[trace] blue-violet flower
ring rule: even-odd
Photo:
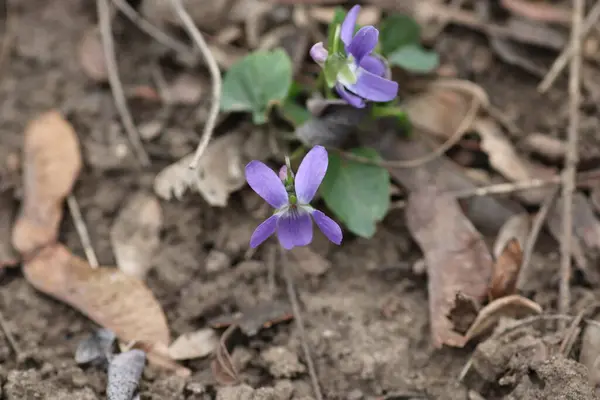
[[[322,42],[317,43],[310,49],[310,54],[314,61],[324,68],[326,75],[330,71],[334,72],[335,87],[340,97],[354,107],[363,108],[366,100],[377,102],[387,102],[392,100],[397,96],[398,88],[397,82],[384,78],[386,66],[381,59],[371,54],[378,43],[379,31],[373,26],[362,26],[354,36],[354,31],[358,14],[361,6],[356,5],[348,13],[341,25],[339,36],[344,45],[346,54],[333,50],[332,55],[324,47]]]
[[[295,176],[291,171],[290,167],[282,167],[278,174],[260,161],[251,161],[245,168],[246,179],[251,188],[276,210],[272,216],[267,219],[256,228],[250,240],[250,247],[255,248],[277,231],[277,236],[282,247],[289,250],[296,246],[306,246],[312,241],[313,233],[312,219],[329,240],[338,245],[342,242],[342,230],[338,224],[322,212],[311,207],[309,203],[315,195],[326,173],[328,165],[328,157],[326,149],[321,146],[315,146],[310,150],[301,163]]]

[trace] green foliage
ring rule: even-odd
[[[225,75],[222,90],[221,111],[246,111],[252,113],[254,123],[261,124],[266,122],[268,112],[273,105],[282,103],[287,96],[292,80],[292,63],[286,52],[280,48],[273,51],[257,51],[247,56],[232,66]]]
[[[376,223],[384,218],[389,208],[390,200],[390,178],[387,170],[379,166],[347,160],[335,153],[329,153],[329,167],[321,188],[321,193],[328,207],[336,216],[350,231],[359,236],[369,238],[374,235],[376,228]],[[352,150],[352,154],[373,160],[378,160],[379,156],[375,150],[367,148],[360,148]]]
[[[439,58],[438,54],[423,47],[420,42],[420,28],[416,21],[410,17],[405,15],[393,15],[383,21],[380,36],[380,41],[382,52],[387,58],[390,65],[400,67],[410,72],[427,73],[435,69],[439,64]]]

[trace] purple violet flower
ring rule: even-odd
[[[329,240],[338,245],[342,242],[342,230],[338,224],[322,212],[311,207],[309,203],[315,195],[326,173],[328,165],[328,157],[326,149],[321,146],[315,146],[310,150],[301,163],[295,176],[286,168],[282,167],[278,174],[260,161],[251,161],[245,168],[246,179],[250,187],[269,204],[276,209],[274,214],[257,227],[250,240],[250,247],[255,248],[276,232],[281,246],[288,250],[296,246],[306,246],[312,241],[313,233],[312,219]]]
[[[362,27],[354,36],[354,31],[360,7],[356,4],[349,12],[341,25],[340,34],[347,56],[339,55],[335,56],[345,58],[345,66],[338,69],[335,86],[336,90],[342,99],[357,108],[364,108],[366,100],[377,102],[387,102],[392,100],[397,96],[398,88],[397,82],[384,78],[386,67],[383,61],[378,57],[371,55],[378,42],[379,31],[373,26]],[[330,57],[329,51],[324,48],[323,42],[318,42],[311,48],[310,55],[322,68]]]

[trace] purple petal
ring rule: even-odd
[[[346,101],[349,104],[356,108],[364,108],[366,104],[364,100],[358,96],[355,95],[349,92],[340,84],[336,84],[335,88],[338,93],[342,99]]]
[[[299,213],[297,209],[280,216],[277,222],[277,234],[281,245],[284,249],[289,250],[296,246],[304,246],[308,244],[312,241],[313,234],[312,221],[309,213]]]
[[[318,210],[314,210],[312,213],[315,222],[324,235],[332,242],[340,246],[342,239],[342,231],[340,227],[337,223],[322,212]]]
[[[326,173],[328,165],[328,157],[326,149],[321,146],[314,146],[303,159],[298,169],[295,179],[295,193],[300,204],[309,204],[316,193]]]
[[[354,31],[356,24],[358,14],[360,10],[360,6],[355,4],[347,14],[344,20],[341,25],[340,34],[341,39],[344,44],[346,48],[351,44],[354,35]]]
[[[398,83],[376,75],[361,68],[357,72],[358,78],[356,83],[346,87],[355,94],[367,100],[378,102],[385,102],[393,100],[397,96],[398,88]]]
[[[310,51],[310,55],[315,62],[320,65],[324,64],[328,56],[328,52],[324,47],[323,42],[319,42],[317,43],[311,47]]]
[[[255,160],[247,164],[245,169],[246,179],[251,188],[274,208],[280,208],[288,203],[288,195],[282,182],[279,178],[277,174],[263,163]]]
[[[361,28],[354,37],[349,46],[348,44],[347,51],[348,53],[354,56],[358,63],[367,55],[369,55],[374,49],[378,41],[378,37],[379,33],[377,29],[372,26],[367,26]]]
[[[261,244],[267,239],[275,232],[277,224],[277,220],[279,219],[279,215],[273,215],[264,221],[256,228],[251,237],[250,242],[250,247],[255,248]]]
[[[387,67],[384,62],[375,56],[367,55],[362,59],[360,63],[360,67],[373,74],[379,76],[384,76]]]

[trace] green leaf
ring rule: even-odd
[[[374,118],[380,118],[391,117],[396,118],[399,127],[404,128],[402,129],[410,133],[411,127],[410,121],[408,115],[401,107],[391,104],[373,104],[371,107],[371,116]]]
[[[222,90],[221,111],[245,111],[252,112],[254,123],[259,124],[266,123],[267,113],[274,104],[279,104],[286,98],[292,82],[292,62],[284,50],[277,49],[273,51],[257,51],[245,57],[232,66],[225,75]]]
[[[383,20],[379,37],[383,54],[387,55],[407,45],[416,44],[420,42],[420,27],[416,21],[410,17],[405,15],[393,15]]]
[[[369,238],[374,235],[376,228],[376,223],[384,218],[389,208],[390,202],[390,178],[387,170],[381,167],[344,159],[336,153],[329,153],[329,167],[321,188],[321,193],[328,207],[336,216],[339,220],[343,222],[350,231],[359,236]],[[379,155],[375,150],[366,148],[352,150],[353,154],[373,160],[379,160]]]
[[[392,65],[398,66],[410,72],[427,73],[435,69],[439,64],[439,57],[437,53],[424,49],[420,44],[412,44],[398,49],[388,56],[388,62]]]

